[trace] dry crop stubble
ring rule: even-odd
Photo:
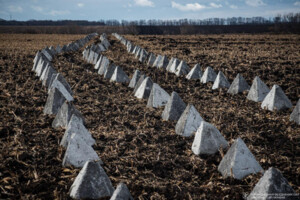
[[[75,94],[75,105],[87,120],[87,128],[91,131],[97,142],[94,148],[104,162],[104,168],[115,186],[121,181],[126,183],[134,197],[142,199],[215,199],[221,197],[225,199],[241,199],[244,192],[249,193],[261,175],[252,175],[241,181],[223,178],[217,171],[217,167],[222,157],[219,153],[213,156],[194,156],[191,150],[193,138],[183,138],[175,134],[175,122],[163,122],[160,117],[162,109],[146,109],[146,101],[134,98],[132,91],[126,85],[110,83],[102,78],[93,70],[93,66],[83,61],[81,52],[61,54],[54,61],[54,67],[65,76]],[[47,97],[46,91],[31,71],[34,55],[38,49],[51,44],[64,44],[84,36],[63,35],[63,41],[60,36],[50,35],[47,40],[41,35],[32,36],[12,37],[1,35],[1,85],[2,92],[0,97],[1,115],[5,117],[1,124],[1,157],[4,162],[0,164],[1,188],[3,197],[17,198],[22,197],[33,199],[42,198],[50,198],[67,199],[69,189],[79,170],[61,167],[64,150],[59,147],[59,141],[62,137],[64,131],[51,129],[52,117],[45,116],[41,113]],[[246,100],[246,95],[228,95],[225,90],[212,91],[210,86],[201,84],[197,81],[189,81],[144,65],[137,62],[114,37],[108,36],[113,46],[104,54],[123,68],[130,77],[137,68],[144,72],[170,93],[175,89],[186,103],[193,103],[204,119],[217,127],[230,143],[239,136],[243,139],[264,169],[273,166],[280,169],[296,191],[300,193],[299,182],[299,126],[288,121],[290,111],[275,113],[261,110],[258,104]],[[287,75],[281,78],[276,75],[280,65],[265,68],[272,75],[263,78],[268,85],[279,82],[287,85],[285,91],[294,104],[299,97],[299,86],[295,77],[299,72],[299,52],[293,52],[289,49],[299,49],[299,37],[291,36],[293,43],[284,35],[270,36],[265,45],[261,44],[260,49],[265,52],[280,43],[290,55],[277,58],[255,58],[255,53],[244,53],[245,60],[234,57],[242,56],[237,49],[245,48],[248,43],[259,43],[263,36],[240,35],[206,36],[140,36],[129,39],[136,42],[140,41],[141,46],[148,41],[147,49],[157,53],[165,48],[164,54],[185,59],[189,65],[199,62],[205,66],[209,64],[223,70],[220,60],[227,65],[227,77],[232,81],[240,67],[245,70],[243,75],[250,85],[253,78],[251,74],[260,73],[260,66],[248,73],[249,61],[273,64],[280,59]],[[17,42],[36,47],[23,51],[18,48]],[[232,61],[225,56],[233,53],[231,58],[240,62],[233,66],[229,65]],[[214,49],[217,43],[223,43],[221,53]],[[147,38],[160,41],[153,44]],[[293,71],[289,63],[295,65]],[[168,47],[173,44],[179,47]],[[259,48],[252,44],[252,48]]]

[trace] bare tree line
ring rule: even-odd
[[[262,24],[269,24],[292,23],[300,23],[300,13],[291,13],[287,14],[278,14],[277,16],[268,18],[260,17],[254,17],[248,18],[242,17],[220,18],[197,19],[190,19],[168,20],[158,20],[154,19],[146,20],[135,20],[131,21],[123,20],[101,20],[97,21],[75,20],[60,20],[56,21],[48,20],[30,20],[26,21],[4,20],[0,20],[0,25],[5,26],[13,25],[22,26],[185,26],[189,25],[193,26],[220,25],[229,25]]]
[[[12,21],[0,20],[0,33],[19,33],[42,34],[87,34],[93,32],[103,32],[110,33],[117,32],[121,34],[210,34],[233,33],[300,33],[300,13],[291,13],[283,15],[279,14],[272,18],[255,17],[249,18],[240,17],[224,18],[211,18],[202,20],[198,19],[162,20],[139,20],[133,21],[119,20],[101,20],[92,22],[83,20],[60,20],[58,21],[44,20]]]

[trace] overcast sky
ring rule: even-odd
[[[44,20],[48,19],[53,20],[68,19],[77,20],[81,19],[84,20],[97,21],[101,19],[133,20],[146,19],[180,19],[184,18],[193,19],[203,19],[215,17],[225,18],[228,17],[251,17],[255,16],[272,17],[279,13],[300,12],[300,0],[211,0],[125,0],[62,0],[58,1],[52,0],[0,0],[0,18],[8,20],[11,18],[15,20],[28,20],[33,19],[40,20]]]

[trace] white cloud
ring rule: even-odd
[[[296,6],[300,6],[300,1],[298,1],[293,4]]]
[[[228,6],[232,9],[238,9],[238,6],[234,5],[233,5]]]
[[[23,12],[23,8],[19,6],[14,6],[12,5],[8,7],[9,11],[11,12],[15,12],[22,13]]]
[[[172,1],[172,8],[175,8],[182,11],[198,11],[206,8],[207,7],[198,3],[193,3],[182,5],[178,3]]]
[[[44,9],[42,7],[38,6],[31,6],[32,9],[38,12],[43,12]]]
[[[214,8],[221,8],[223,6],[220,4],[210,3],[210,6]]]
[[[66,10],[52,10],[48,13],[53,16],[61,15],[65,15],[70,14],[70,11]]]
[[[250,6],[255,7],[259,7],[260,6],[267,5],[261,0],[246,0],[245,3]]]
[[[79,7],[83,7],[84,5],[84,3],[78,3],[77,6]]]
[[[154,7],[154,3],[152,1],[148,0],[134,0],[136,5],[146,7]]]

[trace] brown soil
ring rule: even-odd
[[[81,52],[60,54],[54,61],[55,68],[64,75],[74,91],[75,105],[86,119],[88,128],[97,142],[94,148],[104,163],[104,168],[115,187],[120,181],[125,182],[136,199],[242,199],[244,194],[250,192],[261,176],[260,174],[249,176],[241,181],[229,178],[224,179],[216,169],[222,158],[222,152],[212,156],[195,156],[191,150],[192,138],[183,138],[175,134],[175,122],[163,122],[160,117],[162,109],[146,109],[146,100],[138,100],[132,95],[132,90],[125,85],[111,83],[95,73],[93,66],[83,61]],[[65,149],[58,146],[65,130],[55,130],[50,126],[55,116],[45,116],[42,111],[47,97],[46,90],[31,70],[34,56],[37,50],[46,46],[69,43],[85,35],[3,35],[0,38],[0,115],[2,119],[0,123],[0,198],[21,199],[68,199],[68,190],[80,170],[71,168],[63,168],[61,164]],[[260,109],[260,104],[246,100],[246,94],[230,95],[224,90],[214,91],[210,89],[212,84],[203,85],[198,81],[190,81],[138,63],[134,56],[127,53],[124,47],[114,38],[109,36],[112,46],[105,54],[131,76],[135,69],[140,69],[168,92],[176,91],[186,103],[192,103],[197,109],[205,120],[215,125],[231,144],[237,137],[241,137],[265,170],[272,166],[279,169],[298,193],[300,192],[300,170],[299,125],[288,121],[291,110],[279,112],[271,112]],[[215,70],[222,70],[231,82],[239,71],[250,84],[253,78],[258,75],[270,86],[276,83],[281,86],[294,105],[300,97],[300,48],[299,35],[207,35],[205,36],[125,36],[129,39],[155,53],[160,53],[186,60],[190,66],[198,62],[203,66],[211,65]]]

